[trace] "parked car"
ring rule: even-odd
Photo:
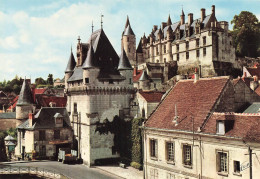
[[[59,162],[66,163],[73,163],[77,161],[77,152],[76,150],[72,150],[69,148],[59,148],[58,159]]]

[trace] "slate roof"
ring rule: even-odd
[[[88,51],[86,59],[83,65],[82,66],[83,69],[90,68],[94,68],[96,67],[96,63],[97,61],[95,57],[94,50],[92,44],[93,43],[90,43],[90,47]]]
[[[15,140],[12,136],[9,135],[5,137],[4,140],[6,141]]]
[[[26,79],[25,79],[22,86],[19,96],[18,100],[17,105],[24,105],[33,104],[33,98],[32,94],[31,89]]]
[[[76,68],[75,66],[74,71],[72,75],[68,80],[68,82],[74,81],[83,80],[83,70],[81,66],[77,67]]]
[[[96,67],[100,69],[100,73],[101,74],[97,75],[103,79],[114,79],[124,79],[120,74],[118,70],[117,69],[119,61],[119,58],[117,54],[106,35],[102,28],[92,33],[88,41],[88,45],[91,43],[93,47],[96,62],[95,63]],[[82,66],[78,66],[80,67],[75,67],[74,71],[72,75],[69,79],[68,82],[82,80],[83,78],[83,71]]]
[[[123,48],[122,53],[119,60],[119,64],[117,69],[120,70],[132,70],[132,66],[131,65],[124,49]]]
[[[255,102],[249,106],[243,113],[260,113],[260,103],[256,102]]]
[[[164,92],[150,91],[140,91],[139,94],[148,102],[160,102],[162,97],[164,94]]]
[[[260,115],[258,114],[254,115],[250,115],[241,113],[218,113],[214,112],[207,122],[203,130],[203,133],[216,134],[217,130],[217,122],[218,120],[225,121],[229,121],[229,126],[228,130],[224,133],[225,136],[234,137],[242,139],[246,141],[255,142],[260,142]]]
[[[66,108],[52,107],[44,107],[39,110],[39,112],[34,116],[35,118],[32,127],[29,127],[29,120],[27,120],[16,128],[23,129],[27,129],[31,130],[40,129],[46,129],[55,128],[55,119],[54,117],[56,113],[60,113],[64,118],[63,118],[64,120],[63,127],[68,127],[70,126],[70,122],[68,114]]]
[[[71,50],[71,54],[66,68],[65,72],[72,72],[76,65],[76,62],[73,54]]]
[[[197,129],[202,126],[218,100],[223,91],[225,87],[230,81],[229,77],[216,77],[214,78],[205,78],[201,79],[194,83],[194,80],[182,80],[177,83],[166,96],[157,107],[155,111],[151,115],[145,124],[146,127],[164,129],[175,129],[180,130],[191,131],[193,127],[192,117],[194,120],[194,128]],[[175,115],[175,104],[177,106],[178,122],[178,126],[173,122]]]
[[[0,119],[16,119],[16,112],[8,112],[6,113],[0,113]]]
[[[147,74],[146,70],[143,70],[143,72],[140,78],[139,77],[139,81],[144,81],[149,80],[148,74]]]
[[[142,53],[143,52],[142,47],[142,39],[140,39],[136,52],[138,53]]]
[[[130,23],[124,31],[124,34],[122,35],[126,36],[131,35],[135,35],[132,29]]]

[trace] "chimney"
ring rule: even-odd
[[[156,25],[153,26],[153,31],[155,32],[158,28],[158,26]]]
[[[203,22],[205,17],[205,9],[203,7],[201,10],[201,22]]]
[[[242,77],[247,77],[247,73],[245,72],[244,71],[244,76]]]
[[[175,114],[173,122],[175,123],[175,126],[179,125],[178,124],[178,119],[179,117],[177,111],[177,105],[175,103]]]
[[[212,5],[212,14],[215,15],[215,5]]]
[[[197,68],[195,68],[194,79],[194,83],[196,83],[199,79],[199,74],[197,72]]]
[[[188,16],[188,25],[191,25],[193,22],[193,13],[189,13]]]
[[[138,67],[136,66],[134,67],[133,76],[137,76]]]
[[[32,127],[34,118],[34,114],[33,113],[29,113],[29,127]]]
[[[167,23],[166,22],[162,22],[161,27],[162,27],[162,31],[167,25]]]

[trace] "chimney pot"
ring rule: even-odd
[[[188,16],[188,23],[190,26],[193,22],[193,13],[189,13]]]
[[[201,22],[203,22],[205,17],[205,9],[203,7],[201,10]]]
[[[32,127],[34,118],[34,114],[33,113],[29,113],[29,126]]]

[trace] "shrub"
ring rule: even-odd
[[[136,162],[131,162],[130,166],[131,165],[134,169],[135,168],[139,170],[142,170],[142,165]]]

